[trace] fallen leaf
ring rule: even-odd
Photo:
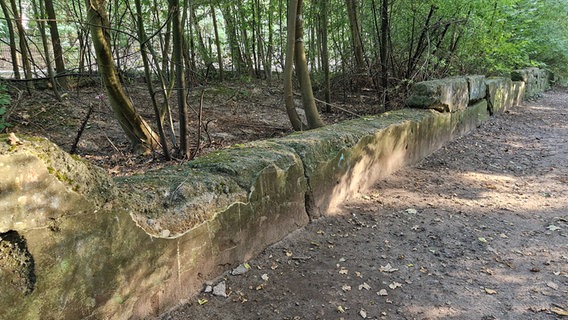
[[[209,301],[206,299],[198,299],[198,303],[199,305],[203,305],[207,303]]]
[[[357,272],[356,270],[355,274],[357,277],[362,278],[362,276],[361,272]]]
[[[10,146],[13,146],[22,145],[23,143],[20,139],[16,137],[16,135],[12,132],[11,132],[8,137],[8,142]]]
[[[405,213],[412,214],[417,214],[418,211],[416,209],[411,208],[404,210],[407,212]]]
[[[402,287],[402,284],[397,282],[392,282],[394,283],[389,284],[389,287],[394,290],[395,289],[399,287]]]
[[[547,286],[555,290],[558,290],[559,288],[559,287],[556,283],[550,282],[549,283],[548,281]]]
[[[343,269],[339,270],[339,274],[344,274],[344,275],[348,274],[348,269],[341,268]]]
[[[345,313],[345,311],[343,307],[341,306],[337,306],[337,311],[340,313]]]
[[[479,237],[478,240],[483,243],[487,243],[488,241],[483,237]]]
[[[488,268],[484,267],[482,267],[481,270],[481,272],[485,273],[489,275],[494,275],[494,271]]]
[[[557,307],[553,307],[552,306],[551,311],[558,315],[564,316],[568,316],[568,311],[565,310],[561,308]]]
[[[359,291],[360,290],[364,289],[366,290],[370,290],[371,288],[371,286],[365,282],[364,283],[358,286]]]
[[[344,292],[351,291],[352,287],[350,286],[345,284],[345,285],[342,286],[342,289]]]
[[[484,291],[488,294],[493,295],[497,293],[498,292],[492,289],[486,288],[484,288]]]
[[[362,309],[361,311],[360,309],[359,315],[364,319],[368,318],[367,317],[367,315],[366,311]]]
[[[386,272],[390,273],[400,270],[396,268],[393,268],[389,263],[385,266],[380,266],[380,272]]]
[[[262,276],[261,274],[261,279],[265,281],[268,281],[269,280],[269,276],[267,274],[263,274]]]
[[[382,289],[378,291],[377,294],[377,295],[382,296],[388,296],[388,293],[386,289]]]

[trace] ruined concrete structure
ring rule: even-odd
[[[357,119],[311,131],[293,134],[285,138],[254,142],[235,146],[181,165],[174,165],[141,175],[112,179],[102,170],[78,158],[70,156],[48,141],[31,137],[19,137],[22,144],[8,143],[8,136],[0,136],[0,308],[0,319],[135,319],[162,312],[188,299],[202,287],[203,282],[254,256],[266,247],[315,219],[333,213],[340,203],[401,167],[415,163],[439,148],[446,142],[475,128],[493,114],[501,113],[518,105],[522,99],[541,94],[549,85],[549,74],[539,68],[514,71],[511,78],[459,77],[417,83],[407,103],[411,108]]]

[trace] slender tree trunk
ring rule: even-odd
[[[274,33],[273,26],[273,14],[271,14],[275,11],[274,4],[274,0],[269,0],[269,4],[268,25],[267,24],[268,32],[268,38],[267,51],[264,65],[266,77],[267,81],[270,83],[272,79],[272,69],[274,49],[273,39]]]
[[[38,20],[37,24],[39,31],[42,43],[42,48],[44,52],[46,65],[49,79],[53,90],[57,99],[61,102],[61,97],[55,80],[54,71],[52,64],[51,57],[51,53],[49,49],[49,45],[46,30],[45,15],[44,8],[41,2],[38,3],[36,0],[32,0],[32,5],[34,10],[34,14]]]
[[[165,133],[163,128],[163,124],[157,100],[156,99],[153,84],[147,49],[150,45],[146,33],[144,26],[143,16],[141,2],[140,0],[135,0],[137,29],[140,46],[141,55],[143,63],[147,86],[150,96],[155,115],[158,132],[160,139],[160,143],[166,160],[171,160],[171,156],[169,151]]]
[[[173,43],[173,63],[175,67],[175,73],[178,105],[180,133],[180,140],[179,157],[184,159],[188,158],[189,154],[187,119],[188,119],[187,113],[186,88],[184,73],[183,55],[182,51],[183,45],[183,28],[180,19],[180,15],[179,0],[169,0],[170,10],[172,14],[172,29],[173,33],[172,37]]]
[[[328,44],[328,15],[327,17],[328,7],[327,9],[328,0],[321,0],[321,13],[322,11],[321,20],[321,52],[322,70],[324,74],[324,90],[325,100],[328,104],[331,102],[330,73],[329,57]],[[329,105],[328,105],[326,109],[329,113],[331,111]]]
[[[388,63],[387,59],[388,55],[388,43],[389,23],[388,10],[389,4],[388,0],[382,0],[381,15],[381,48],[380,52],[381,74],[381,86],[383,90],[383,102],[386,110],[390,109],[389,103],[388,90]]]
[[[10,0],[13,15],[15,19],[15,22],[18,34],[19,44],[20,53],[22,58],[22,64],[24,68],[24,75],[25,79],[32,79],[33,77],[31,66],[28,46],[26,38],[26,34],[25,29],[23,25],[22,17],[15,0]],[[33,83],[29,81],[26,84],[28,90],[33,89]]]
[[[211,63],[211,58],[207,49],[198,23],[197,18],[195,11],[195,4],[190,2],[189,6],[191,23],[193,24],[194,31],[196,35],[198,40],[197,45],[198,43],[198,50],[202,57],[205,66],[208,67]],[[174,32],[175,35],[175,29]]]
[[[253,72],[255,76],[259,77],[260,65],[259,56],[257,53],[257,31],[256,14],[255,1],[251,1],[251,9],[252,17],[250,25],[251,27],[251,42],[252,60]]]
[[[50,31],[51,41],[53,49],[53,53],[55,65],[55,70],[58,75],[61,75],[65,73],[65,66],[63,54],[63,50],[61,45],[61,41],[58,29],[58,25],[54,7],[53,0],[44,0],[46,13],[48,18],[48,24]],[[59,85],[64,89],[68,89],[67,77],[59,77],[58,80]]]
[[[287,42],[285,63],[283,72],[284,86],[284,99],[287,113],[292,125],[293,129],[297,131],[300,131],[308,129],[307,125],[302,122],[296,110],[293,91],[293,75],[294,57],[296,37],[296,15],[298,3],[298,0],[289,0],[288,6],[287,27]]]
[[[295,39],[296,44],[294,52],[295,60],[295,65],[297,74],[300,84],[303,105],[309,128],[312,129],[324,126],[315,103],[311,81],[305,53],[305,49],[303,39],[304,34],[302,12],[303,0],[298,0],[297,8],[296,12]]]
[[[240,74],[244,72],[244,63],[238,40],[235,20],[232,14],[231,3],[225,3],[222,7],[223,13],[229,45],[231,52],[231,58],[233,66],[236,72]]]
[[[224,78],[223,69],[224,69],[223,64],[222,52],[221,47],[217,21],[215,9],[212,3],[211,2],[210,6],[214,28],[215,42],[217,54],[217,58],[219,70],[219,81],[223,82]]]
[[[284,90],[286,109],[294,129],[297,130],[304,130],[305,126],[300,120],[296,111],[293,97],[292,78],[292,63],[295,63],[296,72],[300,85],[303,106],[308,124],[306,128],[310,129],[325,126],[319,115],[313,94],[303,41],[302,4],[302,0],[290,0],[288,14],[288,22],[287,26],[288,30],[287,44],[286,63],[284,73]]]
[[[358,73],[362,73],[366,70],[365,65],[364,57],[362,40],[360,32],[360,24],[358,10],[358,0],[345,0],[349,19],[350,30],[353,49],[355,62],[355,71]]]
[[[21,79],[19,63],[18,62],[18,53],[16,43],[16,36],[14,30],[15,30],[13,25],[8,6],[4,0],[0,0],[0,5],[2,9],[5,19],[9,36],[10,54],[11,54],[12,66],[14,74],[14,79]]]
[[[92,39],[96,54],[99,72],[106,88],[109,100],[114,114],[125,133],[135,149],[139,151],[151,149],[156,149],[159,145],[159,139],[140,115],[136,111],[131,101],[126,95],[119,79],[117,71],[115,67],[110,46],[110,37],[108,33],[109,25],[108,17],[106,13],[104,0],[85,0],[87,8],[87,19],[91,29]]]
[[[161,52],[162,62],[161,70],[165,78],[169,79],[172,77],[172,73],[170,61],[171,61],[170,56],[171,37],[171,33],[172,25],[170,18],[166,23],[166,29],[163,37],[160,37]],[[158,24],[162,25],[160,21],[161,10],[158,9],[162,6],[157,0],[153,0],[154,14],[157,20]]]
[[[437,8],[435,5],[431,5],[430,10],[427,17],[422,30],[415,49],[414,54],[411,54],[411,58],[409,60],[406,74],[406,78],[410,79],[415,70],[418,61],[424,52],[427,44],[425,44],[430,26],[431,20]],[[409,48],[410,52],[412,52],[412,47]]]

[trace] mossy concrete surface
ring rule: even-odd
[[[494,78],[490,78],[486,80],[487,90],[487,98],[490,114],[502,113],[510,109],[513,105],[514,97],[514,93],[512,89],[512,83],[511,79],[500,77],[496,77]]]
[[[470,75],[465,77],[468,83],[469,99],[470,104],[478,101],[486,97],[486,92],[485,75]]]
[[[0,319],[140,319],[152,314],[157,314],[188,299],[199,290],[205,280],[217,277],[224,271],[251,258],[267,246],[322,215],[333,214],[340,203],[374,184],[377,180],[406,165],[415,163],[453,138],[465,134],[489,118],[489,111],[505,111],[521,93],[506,79],[485,79],[489,97],[449,112],[421,109],[405,109],[369,117],[365,117],[283,138],[237,145],[184,164],[176,165],[134,176],[112,179],[102,170],[78,158],[70,156],[47,140],[21,136],[19,144],[0,134],[0,310]]]
[[[405,103],[412,108],[416,108],[433,109],[442,112],[452,112],[465,109],[469,105],[470,94],[468,84],[468,80],[464,77],[452,77],[448,78],[420,82],[415,84],[412,88],[411,94]],[[474,97],[482,92],[473,92]],[[476,89],[475,85],[473,88]]]
[[[531,99],[539,97],[542,93],[550,88],[552,76],[551,72],[547,70],[536,68],[527,68],[525,69],[515,70],[511,72],[511,79],[514,81],[523,81],[526,85],[526,90],[524,94],[523,99]]]
[[[513,106],[515,107],[520,106],[525,96],[526,89],[527,87],[525,82],[523,81],[513,81],[512,84],[513,102]]]

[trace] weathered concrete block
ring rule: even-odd
[[[140,319],[175,305],[197,291],[203,280],[218,276],[225,268],[251,258],[267,246],[309,222],[305,207],[306,178],[298,155],[281,145],[263,142],[220,152],[191,165],[173,166],[139,176],[111,180],[103,171],[70,156],[45,140],[21,138],[24,145],[8,146],[5,135],[0,137],[0,172],[3,178],[0,182],[0,246],[22,263],[12,264],[12,273],[1,273],[0,308],[5,319]],[[9,260],[0,257],[0,265]]]
[[[532,99],[540,96],[544,92],[550,88],[551,78],[551,73],[547,70],[536,68],[528,68],[524,69],[515,70],[511,72],[511,79],[514,81],[522,81],[525,83],[526,87],[525,93],[522,99]]]
[[[514,81],[512,82],[513,100],[513,106],[520,106],[523,100],[524,94],[525,96],[526,85],[524,81]]]
[[[354,195],[365,190],[379,179],[408,164],[414,163],[436,150],[449,140],[474,128],[482,121],[488,118],[487,101],[483,100],[473,106],[462,110],[450,113],[440,113],[430,110],[405,109],[377,116],[358,119],[280,139],[277,142],[295,149],[302,159],[309,187],[308,196],[308,207],[311,218],[315,218],[335,212],[339,204]]]
[[[414,85],[410,96],[406,102],[407,106],[414,108],[433,109],[442,112],[452,112],[465,109],[469,103],[469,96],[468,82],[465,78],[459,77],[449,78],[420,82]]]
[[[513,104],[514,96],[512,89],[512,83],[511,79],[503,78],[491,78],[486,80],[487,88],[487,97],[489,110],[490,114],[498,113],[502,113],[511,108]]]
[[[56,220],[65,214],[75,214],[79,211],[90,210],[93,205],[100,206],[113,196],[112,180],[101,170],[96,168],[85,161],[78,161],[66,153],[60,152],[58,147],[54,144],[39,138],[28,139],[21,145],[11,147],[6,142],[6,134],[1,137],[2,145],[0,149],[0,190],[2,197],[0,204],[0,212],[10,212],[0,216],[0,232],[16,229],[26,229],[44,226],[49,222]],[[90,199],[83,210],[78,210],[77,204],[82,202],[81,194],[86,196]]]
[[[475,102],[485,98],[486,96],[486,92],[485,75],[470,75],[466,77],[468,83],[469,97],[469,103]]]

